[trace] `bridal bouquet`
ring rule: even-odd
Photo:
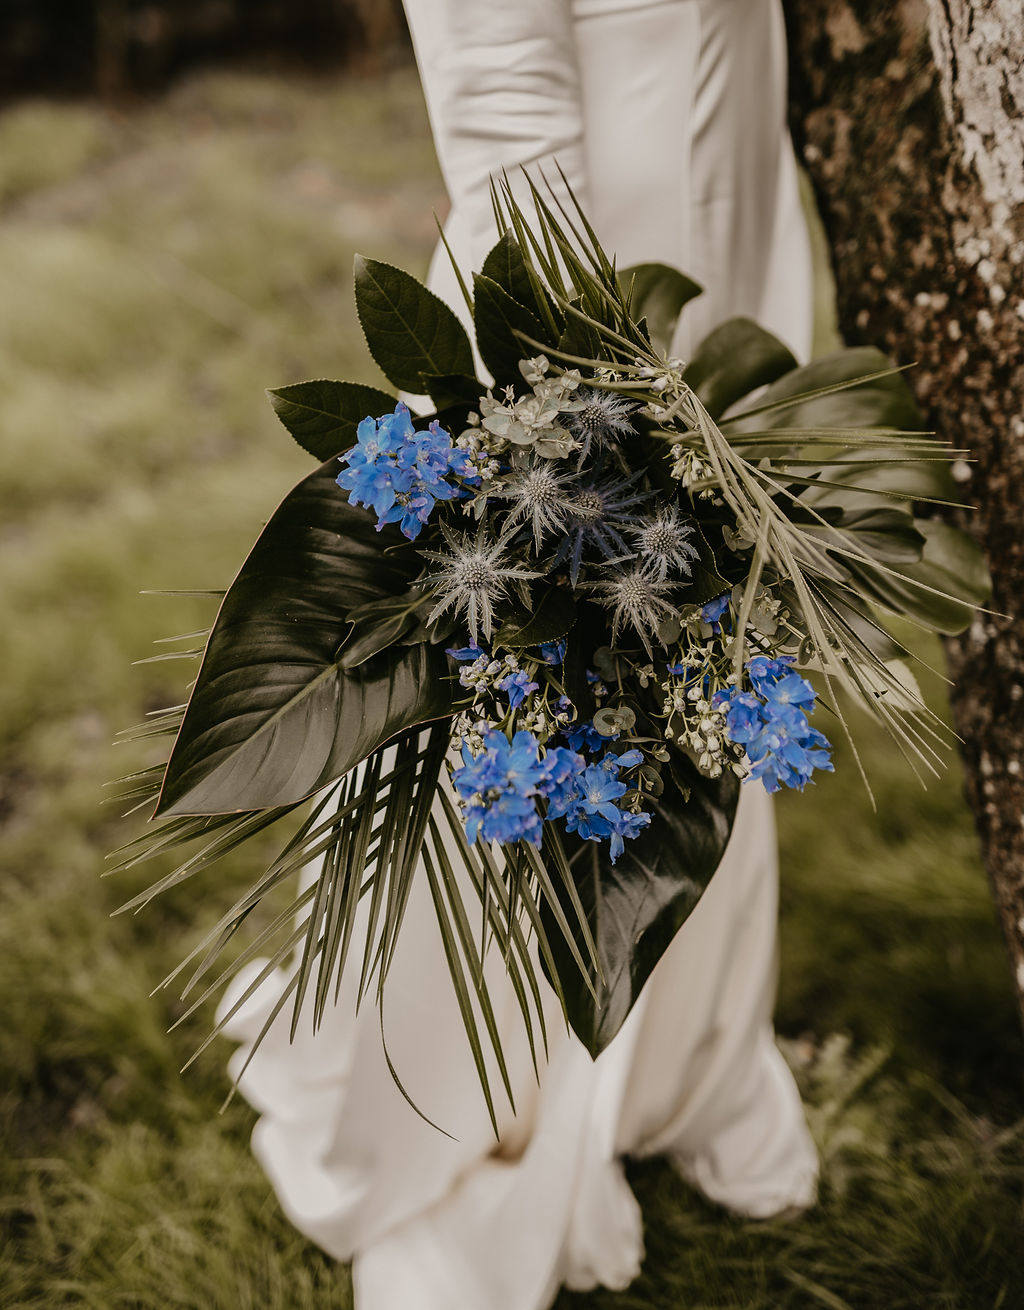
[[[926,435],[900,374],[872,349],[845,350],[801,368],[783,344],[746,318],[723,323],[684,362],[667,356],[677,317],[699,288],[676,270],[649,264],[617,272],[579,209],[563,209],[534,190],[530,222],[506,185],[494,192],[499,241],[463,292],[489,382],[477,380],[473,345],[455,313],[408,275],[381,262],[356,260],[356,305],[372,356],[396,389],[430,397],[428,414],[369,386],[317,380],[270,392],[279,419],[320,465],[286,496],[223,597],[189,701],[157,724],[176,736],[167,764],[132,779],[132,794],[162,821],[124,851],[125,865],[183,843],[198,843],[180,866],[131,904],[137,907],[285,819],[282,852],[194,950],[188,991],[208,976],[239,927],[274,888],[314,861],[318,874],[233,958],[194,1004],[261,952],[271,956],[242,999],[287,960],[293,971],[277,1005],[317,1023],[348,977],[358,997],[384,989],[414,877],[428,882],[447,961],[492,1116],[487,1054],[506,1075],[483,963],[488,949],[502,953],[533,1048],[545,1031],[538,970],[544,971],[574,1029],[595,1056],[617,1032],[649,973],[711,879],[728,839],[740,785],[801,788],[832,766],[827,732],[846,731],[839,692],[879,717],[913,766],[933,768],[942,729],[921,702],[887,615],[948,633],[963,627],[987,590],[983,567],[970,539],[914,508],[950,499],[949,447]]]

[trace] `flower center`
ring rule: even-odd
[[[605,508],[603,498],[599,492],[592,489],[580,491],[573,501],[573,513],[576,518],[584,522],[593,522],[603,517]]]

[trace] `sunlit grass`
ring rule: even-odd
[[[214,614],[207,600],[138,596],[141,589],[222,587],[284,490],[310,466],[273,418],[262,388],[317,375],[376,380],[351,310],[351,258],[356,249],[423,271],[442,198],[415,79],[408,71],[382,83],[280,81],[233,74],[194,79],[154,106],[114,121],[91,106],[28,104],[0,115],[0,450],[0,670],[0,1114],[5,1136],[0,1182],[6,1237],[0,1256],[3,1305],[282,1310],[350,1306],[349,1276],[291,1230],[247,1148],[253,1113],[238,1100],[218,1117],[226,1086],[223,1044],[182,1077],[178,1071],[207,1030],[210,1010],[168,1035],[182,1005],[166,993],[148,996],[252,870],[241,858],[136,917],[109,917],[153,872],[102,880],[103,855],[138,829],[102,800],[106,778],[159,759],[160,744],[109,745],[116,732],[157,706],[180,700],[192,666],[180,661],[132,667],[158,636],[204,628]],[[632,1170],[645,1211],[649,1255],[643,1278],[628,1294],[565,1295],[559,1305],[576,1308],[1015,1306],[1024,1302],[1015,1263],[1022,1240],[1021,1049],[1004,955],[955,769],[923,793],[875,732],[862,739],[880,805],[875,815],[844,752],[836,775],[780,806],[784,876],[779,1026],[798,1070],[826,1167],[820,1208],[790,1223],[742,1224],[707,1206],[658,1162]]]

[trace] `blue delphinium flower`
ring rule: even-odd
[[[542,643],[539,648],[543,663],[550,665],[559,665],[563,663],[566,649],[566,643],[564,638],[554,642]]]
[[[830,744],[823,734],[810,726],[806,715],[814,710],[816,695],[810,683],[792,670],[792,657],[755,656],[746,667],[754,691],[744,691],[738,687],[721,690],[713,697],[713,706],[725,713],[725,730],[727,737],[745,748],[750,779],[760,779],[770,793],[784,786],[802,790],[816,769],[831,771]]]
[[[571,749],[575,751],[593,752],[599,750],[613,738],[605,737],[594,728],[592,720],[586,720],[572,723],[563,729],[563,734]]]
[[[721,618],[729,608],[731,601],[731,592],[726,592],[704,604],[701,609],[701,618],[705,623],[710,624],[715,635],[721,634]]]
[[[538,689],[539,683],[529,680],[529,674],[524,670],[519,669],[508,674],[496,683],[497,688],[507,694],[511,709],[516,709],[530,692]]]
[[[446,648],[446,653],[458,662],[474,661],[486,652],[480,646],[475,643],[469,645],[461,648]]]
[[[378,515],[377,530],[395,521],[408,539],[416,539],[437,502],[455,499],[462,490],[448,478],[462,475],[466,461],[466,453],[453,447],[450,434],[435,419],[424,432],[416,432],[408,407],[399,402],[393,414],[364,419],[357,427],[357,445],[340,458],[347,466],[336,479],[339,486],[350,491],[350,503],[366,505]]]
[[[541,817],[537,808],[537,798],[548,797],[562,788],[572,785],[572,779],[586,766],[582,757],[564,748],[552,748],[541,758],[536,737],[528,731],[518,731],[510,741],[503,732],[491,728],[483,734],[482,749],[475,756],[466,742],[462,748],[463,765],[452,771],[452,782],[463,803],[466,832],[471,843],[479,839],[509,843],[522,839],[538,847],[541,841]]]
[[[640,750],[630,750],[618,756],[609,751],[599,763],[590,763],[549,794],[547,813],[548,819],[563,818],[567,830],[587,840],[609,840],[611,862],[615,862],[624,849],[624,839],[634,837],[649,824],[651,816],[645,812],[635,813],[616,804],[626,793],[629,787],[619,776],[619,769],[634,767],[644,759]]]

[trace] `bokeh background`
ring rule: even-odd
[[[179,1073],[210,1027],[213,1003],[169,1033],[185,1008],[172,990],[149,995],[253,872],[247,855],[133,917],[110,915],[169,864],[103,877],[107,853],[137,833],[143,816],[123,817],[105,782],[161,759],[165,741],[117,733],[183,697],[196,663],[183,653],[214,617],[210,599],[139,593],[223,587],[280,497],[310,466],[266,404],[263,388],[323,375],[378,383],[351,306],[351,260],[357,249],[422,274],[446,205],[399,9],[388,0],[179,0],[160,4],[7,0],[0,17],[0,712],[0,1306],[216,1310],[331,1310],[352,1305],[348,1275],[290,1229],[247,1148],[254,1114],[237,1099],[219,1114],[228,1086],[223,1041]],[[658,1161],[630,1168],[648,1225],[646,1271],[629,1293],[562,1294],[558,1310],[662,1310],[666,1307],[1014,1307],[1024,1304],[1024,1055],[1005,956],[952,755],[947,773],[923,790],[879,735],[862,723],[859,738],[877,809],[841,748],[835,774],[779,805],[783,861],[779,1030],[802,1087],[824,1164],[821,1205],[800,1220],[746,1224],[703,1202]],[[819,231],[818,350],[836,346],[826,252]],[[925,662],[921,682],[934,707],[945,707],[938,645],[907,634]]]

